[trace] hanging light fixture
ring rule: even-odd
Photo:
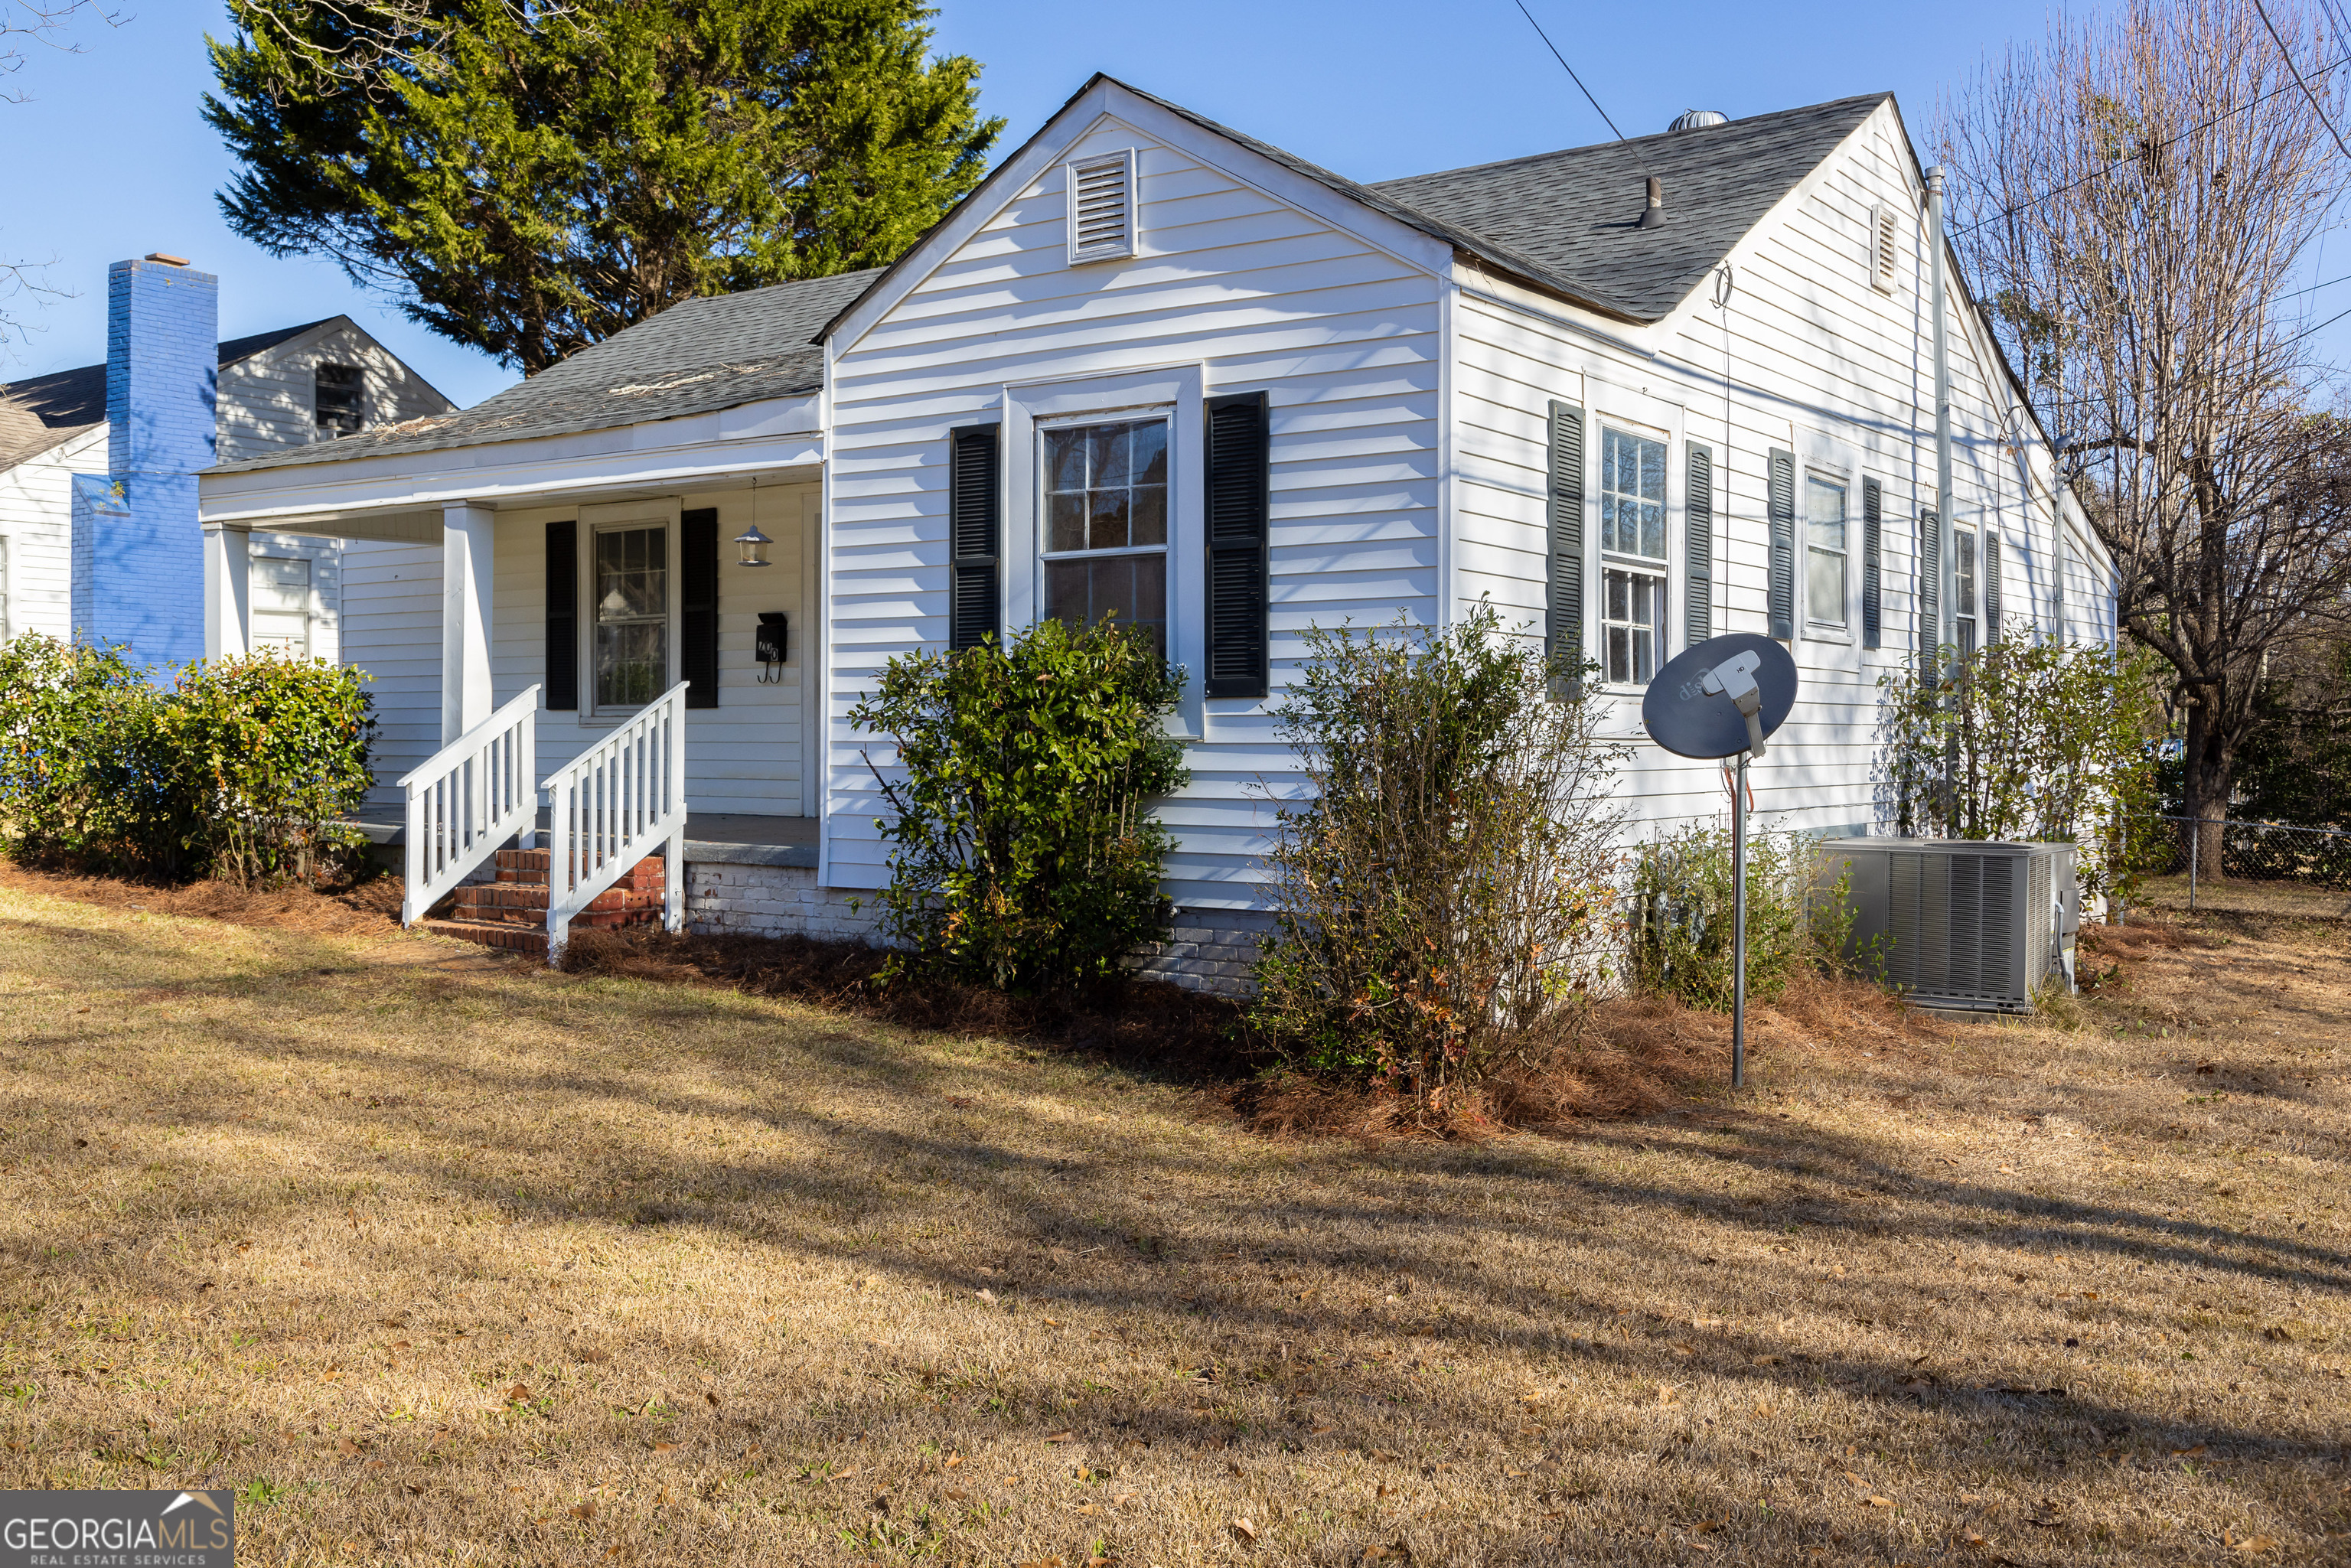
[[[750,527],[746,532],[736,537],[734,542],[738,546],[738,564],[747,567],[763,567],[769,564],[764,554],[766,548],[775,541],[759,530],[757,521],[758,503],[758,482],[755,475],[752,484],[752,518]]]

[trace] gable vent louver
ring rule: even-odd
[[[1873,286],[1880,292],[1890,295],[1896,291],[1899,261],[1897,214],[1892,206],[1881,204],[1873,208],[1871,228]]]
[[[1135,254],[1135,213],[1133,151],[1127,150],[1107,156],[1071,163],[1067,170],[1067,187],[1071,193],[1069,218],[1069,259],[1071,264],[1130,257]]]

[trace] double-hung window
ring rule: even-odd
[[[1045,615],[1079,625],[1109,619],[1116,625],[1144,627],[1164,657],[1167,648],[1168,592],[1167,420],[1157,418],[1051,427],[1041,432],[1045,518],[1042,559]]]
[[[1666,660],[1667,549],[1665,497],[1667,451],[1664,442],[1604,427],[1600,482],[1600,519],[1602,568],[1603,679],[1612,683],[1645,685]]]
[[[1973,528],[1959,528],[1952,530],[1956,582],[1955,616],[1959,649],[1962,656],[1973,653],[1979,643],[1977,601],[1977,538]]]
[[[668,687],[669,622],[666,527],[655,526],[597,530],[593,535],[594,705],[597,709],[629,709],[643,706]]]
[[[250,558],[248,575],[249,611],[252,640],[256,646],[275,646],[293,657],[307,658],[311,654],[311,616],[312,563],[308,559],[257,556]]]
[[[1847,492],[1845,485],[1807,475],[1805,491],[1805,587],[1807,620],[1815,626],[1843,630],[1848,625],[1848,540],[1846,509]]]

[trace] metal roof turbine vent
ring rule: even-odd
[[[1674,120],[1669,127],[1670,133],[1720,125],[1728,122],[1729,117],[1721,111],[1710,110],[1690,110]]]

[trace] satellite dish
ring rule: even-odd
[[[1673,658],[1648,684],[1643,704],[1643,720],[1651,738],[1667,750],[1692,758],[1715,759],[1749,752],[1763,756],[1765,739],[1785,722],[1793,706],[1799,680],[1792,656],[1779,643],[1754,633],[1733,633],[1709,639]]]

